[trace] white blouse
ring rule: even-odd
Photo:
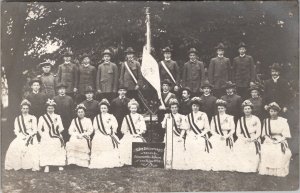
[[[81,122],[83,132],[81,133],[79,132],[77,127],[75,123],[75,119],[76,119],[78,127],[80,128],[79,121],[79,119],[77,118],[73,119],[69,128],[69,130],[68,130],[70,135],[73,136],[91,135],[93,131],[93,128],[92,121],[88,118],[85,117],[80,120]]]
[[[118,123],[114,115],[107,113],[103,114],[101,114],[104,127],[106,133],[111,135],[117,133]],[[98,119],[99,123],[99,125],[101,128],[100,115],[98,115],[94,118],[93,123],[93,128],[95,129],[95,133],[98,133],[102,134],[99,130],[97,119]]]
[[[143,116],[137,113],[134,114],[130,113],[131,117],[137,133],[140,135],[146,132],[146,124]],[[129,134],[130,132],[126,119],[126,117],[124,117],[121,128],[121,132],[124,134]],[[130,121],[129,119],[128,121]]]
[[[182,130],[186,130],[188,129],[188,125],[186,116],[182,115],[178,113],[174,114],[173,114],[177,128]],[[167,127],[167,120],[171,120],[172,118],[171,114],[165,114],[165,116],[161,124],[162,124],[162,127],[165,128]]]
[[[273,136],[281,136],[285,138],[291,138],[290,129],[288,124],[287,119],[280,117],[279,116],[276,120],[272,120],[271,118],[270,122],[271,134]],[[265,136],[266,134],[266,126],[264,123],[263,127],[262,136]]]
[[[64,129],[61,118],[61,116],[57,114],[53,113],[54,114],[48,114],[52,120],[54,125],[54,129],[55,128],[59,127],[58,128],[59,133],[61,133]],[[43,117],[44,116],[40,116],[38,123],[38,131],[43,134],[48,134],[49,136],[49,127]],[[48,116],[44,115],[46,118],[47,120],[47,117]],[[51,127],[51,123],[49,121],[49,123]]]
[[[197,112],[192,112],[194,118],[194,122],[201,131],[202,129],[202,132],[209,130],[210,130],[210,127],[208,118],[206,113],[199,111]],[[189,132],[193,132],[192,130],[192,126],[191,126],[189,121],[188,118],[190,115],[189,113],[187,116],[188,124],[189,122],[188,126]],[[190,121],[192,121],[191,119]]]
[[[225,134],[226,134],[234,131],[235,129],[234,117],[230,115],[226,114],[222,114],[224,115],[220,115],[220,122],[222,131],[227,131],[227,133],[222,133]],[[216,114],[212,119],[211,122],[211,131],[213,131],[213,133],[216,133],[215,122],[214,123],[214,118],[215,116],[215,120],[218,127],[219,126],[217,116]]]
[[[26,131],[24,132],[25,127],[24,129],[21,119],[21,115],[15,118],[14,125],[14,132],[17,137],[24,137],[28,135],[32,135],[36,133],[37,133],[37,120],[35,116],[29,114],[27,115],[23,115],[24,120],[24,124],[26,128]],[[19,122],[18,120],[19,118]],[[20,122],[20,126],[19,124]]]
[[[260,120],[257,116],[253,115],[251,117],[247,118],[245,118],[246,122],[246,125],[249,133],[251,137],[251,138],[256,139],[261,136],[261,124]],[[241,125],[240,121],[242,119],[242,127],[245,128],[244,125],[244,119],[243,117],[240,119],[238,120],[237,124],[236,133],[239,138],[245,138],[245,137],[242,132],[241,128],[240,124]]]

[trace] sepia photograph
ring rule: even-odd
[[[1,53],[0,57],[1,75],[1,193],[75,193],[188,192],[294,191],[299,191],[299,2],[295,0],[287,1],[42,1],[1,1]]]

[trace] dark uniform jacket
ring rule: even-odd
[[[169,70],[175,80],[177,84],[179,84],[180,78],[180,70],[178,65],[176,61],[170,60],[163,60],[163,61],[165,65]],[[172,78],[170,77],[168,72],[165,69],[162,64],[162,60],[159,64],[159,69],[161,81],[168,79],[173,82]]]
[[[87,86],[91,86],[94,89],[96,89],[96,74],[97,72],[95,67],[91,65],[86,66],[82,65],[80,65],[78,71],[78,78],[76,83],[76,87],[77,87],[79,93],[84,94],[84,92]]]
[[[44,93],[40,92],[39,92],[36,94],[32,92],[25,98],[31,103],[30,111],[30,115],[31,114],[37,117],[37,118],[46,113],[46,109],[45,105],[47,100],[47,96]]]
[[[66,95],[62,96],[58,95],[54,97],[54,101],[56,102],[55,112],[60,115],[62,119],[63,125],[66,131],[69,128],[71,121],[73,118],[75,114],[75,110],[74,112],[75,105],[72,98],[70,96]]]
[[[185,100],[181,100],[179,107],[179,113],[183,115],[187,115],[192,112],[191,105],[191,100],[189,99]]]
[[[54,97],[56,93],[55,90],[57,82],[57,76],[52,73],[47,74],[43,73],[42,75],[37,76],[37,78],[41,80],[42,84],[41,86],[42,88],[42,92],[45,93],[48,98],[52,98]]]
[[[124,118],[129,112],[128,104],[130,100],[130,99],[126,97],[122,99],[120,97],[116,97],[118,98],[113,99],[111,103],[111,106],[110,111],[116,118],[118,122],[118,136],[121,137],[121,128],[122,122]]]
[[[252,56],[246,55],[243,57],[239,56],[234,58],[233,61],[233,81],[236,83],[237,87],[249,87],[250,82],[254,82],[255,80],[256,75],[255,72],[254,60],[253,60]]]
[[[209,122],[214,115],[215,115],[216,111],[216,102],[217,98],[216,97],[212,95],[208,95],[208,96],[203,95],[200,97],[202,101],[202,106],[201,111],[205,112],[207,115],[209,119]]]
[[[121,85],[124,85],[129,90],[135,90],[136,85],[137,85],[134,81],[134,80],[127,69],[124,63],[126,62],[123,62],[122,64],[121,62],[120,78],[119,80]],[[139,62],[134,60],[132,61],[126,61],[128,66],[133,74],[137,81],[139,86],[142,86],[142,80],[141,67]]]
[[[272,102],[276,102],[281,108],[286,107],[288,106],[290,99],[291,95],[290,93],[289,86],[288,82],[280,77],[279,77],[277,81],[277,83],[275,83],[273,79],[266,80],[264,86],[263,101],[263,105],[267,105],[271,103]]]
[[[58,81],[59,83],[63,83],[67,85],[66,93],[72,93],[74,89],[77,79],[77,68],[75,64],[71,63],[64,63],[60,65],[59,64],[58,73]]]
[[[216,57],[211,59],[208,70],[208,79],[211,84],[213,84],[215,89],[220,89],[226,82],[230,80],[231,76],[230,74],[231,70],[231,66],[229,58],[223,57]]]
[[[94,117],[98,114],[99,114],[100,111],[99,110],[98,101],[94,100],[86,100],[82,102],[85,105],[86,109],[86,114],[85,112],[86,117],[90,118],[92,121]]]
[[[182,80],[183,82],[183,86],[185,87],[189,87],[193,93],[198,92],[200,91],[201,83],[204,81],[205,77],[205,73],[204,66],[203,62],[197,60],[194,62],[189,61],[184,64]]]
[[[221,97],[221,99],[227,102],[227,108],[226,113],[230,115],[233,115],[235,118],[236,121],[240,116],[242,111],[241,110],[242,99],[241,96],[234,94],[232,95],[225,95]]]
[[[108,63],[103,63],[98,66],[96,82],[96,86],[97,90],[101,90],[101,92],[108,93],[113,92],[117,92],[118,84],[118,72],[117,65],[114,63],[110,62]]]
[[[258,117],[262,119],[263,117],[263,109],[262,98],[260,97],[256,97],[258,98],[251,98],[247,99],[250,100],[253,105],[253,109],[252,114],[257,116]]]

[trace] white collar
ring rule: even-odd
[[[272,77],[272,78],[275,83],[278,81],[279,77],[279,76],[275,78]]]
[[[204,96],[210,96],[210,94],[205,94],[203,93]]]
[[[165,92],[164,90],[163,92],[164,94],[168,94],[170,91]]]
[[[167,61],[171,61],[171,58],[167,59],[166,58],[163,60]]]
[[[241,55],[240,53],[240,57],[244,57],[246,54]]]
[[[35,94],[38,94],[39,92],[40,91],[35,91],[33,90],[34,95]]]

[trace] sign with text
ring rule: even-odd
[[[164,168],[164,150],[165,144],[163,143],[147,143],[133,142],[132,145],[132,165],[135,167],[140,167],[159,168]]]

